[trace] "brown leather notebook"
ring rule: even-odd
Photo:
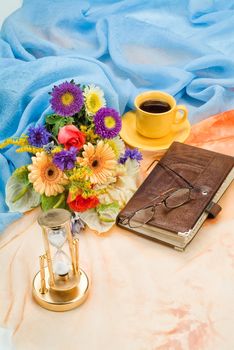
[[[174,142],[133,196],[117,217],[117,224],[138,234],[161,241],[178,249],[183,250],[197,232],[209,214],[214,217],[221,209],[216,203],[233,180],[234,176],[234,157],[229,156],[195,147],[177,142]]]

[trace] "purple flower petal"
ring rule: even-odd
[[[137,148],[133,149],[131,149],[127,148],[125,151],[124,155],[119,159],[119,163],[124,164],[127,160],[128,159],[137,160],[139,162],[143,159],[142,155]]]
[[[47,131],[45,127],[41,125],[40,125],[36,127],[31,126],[28,131],[28,143],[33,146],[38,147],[42,147],[48,143],[51,136],[51,134]]]
[[[118,112],[115,109],[102,107],[94,116],[95,130],[96,134],[104,138],[110,139],[116,137],[119,133],[121,129],[122,125],[122,121],[120,116]],[[110,119],[113,125],[109,126],[108,125],[107,120]]]
[[[72,147],[68,150],[64,150],[55,154],[53,158],[53,163],[59,168],[63,171],[65,170],[69,170],[73,168],[74,168],[76,160],[77,150],[75,147]]]
[[[66,82],[54,87],[51,94],[52,98],[50,100],[51,105],[54,111],[58,114],[65,117],[67,116],[71,116],[79,112],[83,106],[84,104],[84,100],[82,90],[75,84],[70,82]]]

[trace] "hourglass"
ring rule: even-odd
[[[71,232],[71,215],[69,211],[62,209],[52,209],[39,216],[38,222],[42,229],[44,241],[45,254],[40,257],[40,270],[36,275],[33,281],[33,296],[40,306],[53,311],[64,311],[72,309],[84,302],[87,296],[89,287],[89,281],[86,274],[79,266],[79,243],[77,238],[74,239]]]

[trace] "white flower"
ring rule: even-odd
[[[85,105],[87,114],[91,116],[97,113],[97,111],[101,108],[106,106],[106,101],[104,97],[104,93],[102,89],[99,88],[101,87],[96,86],[93,84],[85,86],[83,93],[85,101]]]
[[[114,224],[114,221],[118,213],[126,204],[135,192],[137,189],[137,179],[139,171],[139,165],[137,161],[133,160],[130,160],[125,163],[125,165],[121,164],[117,165],[115,173],[109,184],[101,185],[95,185],[94,189],[99,189],[104,188],[106,189],[105,193],[99,195],[98,198],[101,205],[97,208],[88,210],[84,212],[79,213],[83,221],[92,229],[100,233],[108,231]]]
[[[107,143],[111,146],[115,153],[117,158],[119,158],[123,153],[124,155],[125,150],[125,146],[123,140],[118,136],[117,136],[112,139],[107,140]]]
[[[82,220],[86,223],[89,228],[99,233],[99,234],[102,233],[109,231],[114,224],[114,221],[107,222],[101,221],[97,212],[95,209],[90,209],[83,212],[79,213]]]
[[[101,204],[107,204],[112,203],[116,201],[119,205],[120,208],[123,208],[132,196],[136,190],[137,188],[136,180],[133,176],[124,175],[122,176],[117,177],[116,182],[108,186],[107,189],[106,193],[99,195],[98,197]]]
[[[124,165],[128,176],[133,177],[134,177],[136,180],[139,174],[139,171],[140,165],[138,161],[134,159],[127,159],[127,160]]]

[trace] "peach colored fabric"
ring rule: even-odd
[[[89,350],[234,350],[234,209],[233,205],[234,183],[221,199],[222,211],[216,219],[207,221],[185,252],[181,253],[159,244],[149,241],[116,227],[101,237],[88,230],[80,235],[81,264],[90,276],[92,283],[89,297],[84,305],[72,311],[64,313],[49,312],[39,307],[31,298],[31,288],[33,276],[38,270],[38,257],[43,251],[43,243],[39,227],[36,221],[40,209],[34,210],[9,227],[0,239],[0,326],[12,328],[14,333],[13,339],[16,350],[71,350],[75,349]],[[193,127],[191,135],[187,142],[203,147],[232,154],[234,141],[233,124],[234,111],[207,119]],[[145,153],[142,168],[143,177],[148,165],[156,155]]]
[[[192,127],[191,133],[189,137],[185,142],[198,147],[203,147],[207,149],[216,151],[222,153],[228,154],[234,156],[234,110],[231,110],[206,119]]]

